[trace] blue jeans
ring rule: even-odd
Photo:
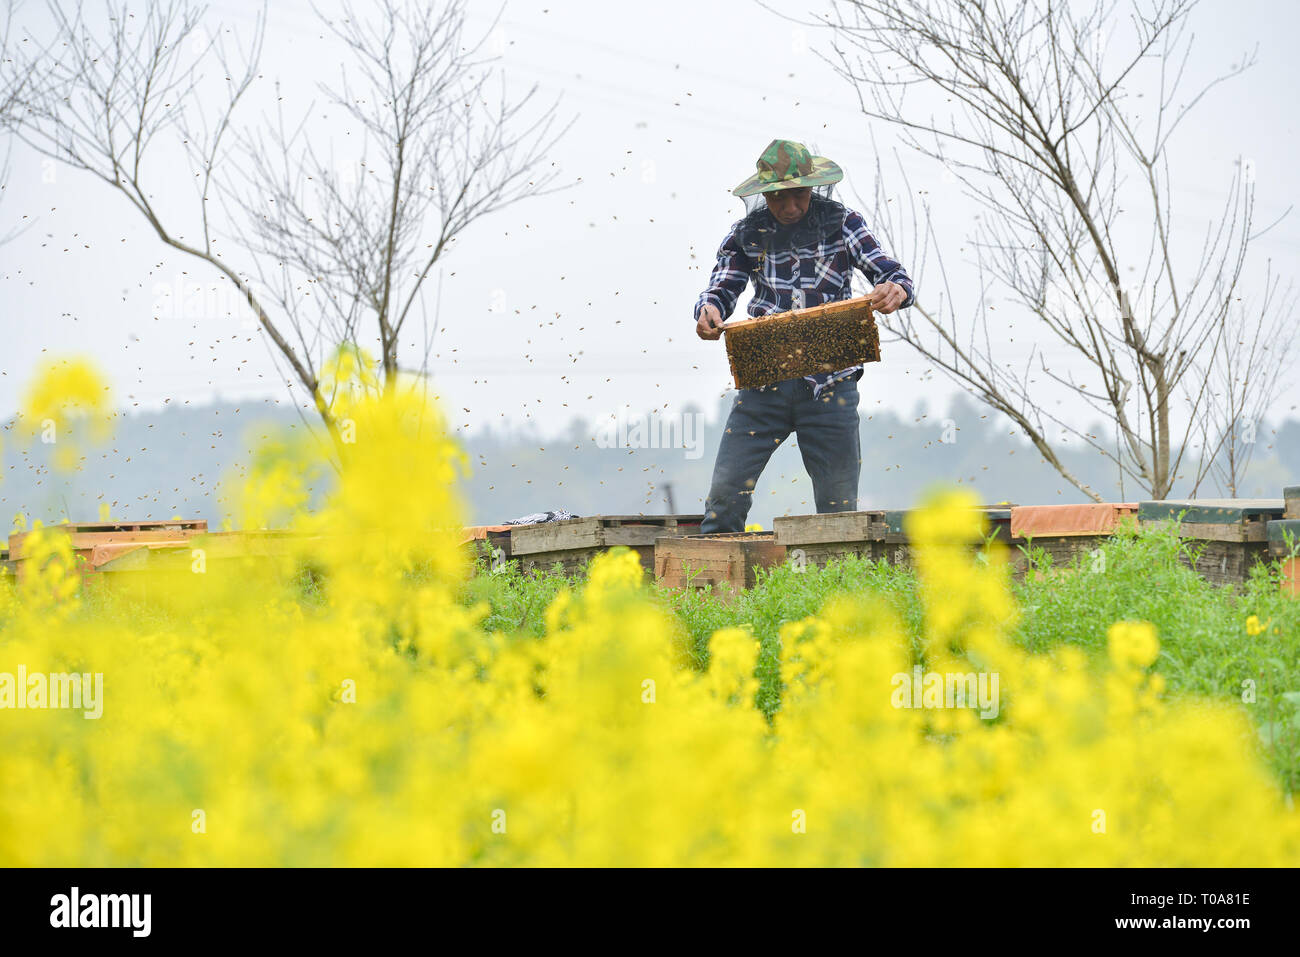
[[[751,506],[758,479],[776,448],[793,432],[812,483],[817,513],[856,510],[861,464],[857,381],[851,378],[829,385],[814,401],[811,384],[802,378],[787,380],[766,387],[738,390],[721,440],[701,528],[701,534],[742,531]]]

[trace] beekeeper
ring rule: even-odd
[[[832,186],[844,177],[839,166],[825,157],[815,156],[801,143],[779,139],[772,141],[757,160],[757,171],[732,191],[746,200],[747,214],[735,223],[720,245],[708,285],[693,309],[699,337],[708,340],[720,339],[722,322],[733,312],[740,295],[752,279],[755,290],[747,311],[753,317],[852,298],[850,278],[855,267],[874,285],[871,294],[874,311],[885,314],[913,305],[914,285],[902,267],[881,249],[861,215],[831,198]],[[719,447],[701,533],[742,531],[757,482],[774,450],[794,431],[805,467],[812,481],[817,513],[856,510],[861,464],[857,381],[864,374],[861,364],[846,369],[782,381],[764,387],[737,390]]]

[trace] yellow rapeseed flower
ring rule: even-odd
[[[91,441],[103,441],[109,437],[113,418],[111,388],[92,363],[83,359],[50,359],[42,365],[27,390],[20,405],[19,420],[22,432],[30,439],[40,438],[43,443],[52,446],[53,462],[61,470],[70,471],[76,468],[80,458],[79,426],[84,425]]]
[[[371,389],[360,353],[339,355],[337,376],[364,386],[346,393],[353,442],[334,473],[330,442],[270,440],[259,449],[242,495],[246,521],[278,527],[262,552],[126,578],[79,604],[80,581],[65,532],[34,525],[23,582],[0,578],[0,706],[14,690],[3,678],[21,662],[29,672],[102,674],[104,711],[96,721],[49,707],[2,711],[0,748],[0,866],[1241,866],[1293,866],[1300,861],[1300,822],[1251,745],[1250,721],[1240,708],[1164,695],[1155,629],[1146,622],[1116,622],[1101,662],[1070,646],[1030,655],[1010,637],[1017,612],[1002,565],[977,560],[984,519],[967,496],[933,498],[909,520],[924,611],[918,641],[888,607],[846,594],[779,628],[775,661],[762,657],[754,630],[737,621],[709,636],[707,669],[678,653],[690,643],[684,625],[647,587],[639,555],[625,548],[597,555],[584,583],[561,586],[543,612],[541,636],[462,598],[470,566],[460,545],[464,459],[438,411],[414,388]],[[950,705],[941,695],[902,706],[893,692],[920,672],[940,673],[941,686],[982,676],[993,700]],[[779,672],[781,704],[770,722],[755,705],[761,669]]]
[[[1154,663],[1159,651],[1159,644],[1154,626],[1147,622],[1117,622],[1111,626],[1108,632],[1108,652],[1111,660],[1118,666],[1134,665],[1140,667],[1146,667]]]

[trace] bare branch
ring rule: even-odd
[[[346,127],[357,152],[338,157],[313,126],[314,102],[291,122],[277,84],[274,112],[259,128],[236,122],[239,108],[259,81],[266,8],[243,43],[218,25],[204,33],[205,8],[192,0],[147,4],[137,13],[126,0],[108,0],[102,20],[88,17],[82,5],[50,4],[54,33],[44,44],[28,36],[0,74],[0,121],[22,144],[91,174],[123,196],[166,245],[208,264],[240,290],[289,376],[305,389],[342,457],[344,451],[319,372],[326,357],[342,345],[377,341],[386,388],[396,383],[405,322],[413,311],[423,312],[423,283],[469,225],[526,198],[557,188],[558,168],[549,155],[568,127],[558,128],[556,105],[536,105],[536,88],[509,99],[499,71],[465,31],[467,0],[387,0],[320,20],[348,54],[335,84],[320,84],[321,99],[332,113],[327,134]],[[196,196],[191,211],[155,207],[169,150],[188,157]],[[422,341],[426,361],[432,339]]]
[[[1199,251],[1174,243],[1168,146],[1172,132],[1211,88],[1240,74],[1254,61],[1250,55],[1190,93],[1182,88],[1192,41],[1188,21],[1196,0],[1133,0],[1120,20],[1114,0],[1067,4],[1053,0],[972,0],[957,5],[930,0],[840,0],[823,22],[831,34],[829,61],[855,90],[865,116],[889,122],[914,154],[943,164],[981,210],[962,245],[973,252],[980,279],[980,301],[969,324],[958,322],[943,262],[945,253],[925,202],[900,207],[877,186],[876,225],[910,211],[910,222],[890,223],[894,232],[916,240],[918,288],[928,305],[889,317],[890,329],[980,399],[1012,420],[1066,479],[1096,498],[1055,456],[1045,422],[1082,440],[1156,498],[1170,494],[1194,429],[1214,420],[1219,431],[1201,443],[1210,453],[1226,444],[1220,412],[1263,408],[1276,392],[1276,362],[1281,358],[1272,323],[1290,321],[1292,303],[1273,300],[1244,327],[1228,320],[1229,306],[1240,298],[1252,235],[1253,189],[1237,169],[1219,216],[1208,223]],[[1114,447],[1049,413],[1044,385],[1116,423]],[[1001,355],[1010,345],[1013,322],[1027,319],[1030,362],[1015,370]],[[990,291],[1004,292],[1013,311],[992,328]],[[1247,377],[1224,372],[1222,365],[1245,362],[1253,370]],[[947,106],[939,116],[917,99],[921,94]],[[1048,343],[1068,358],[1049,364],[1044,356]],[[1146,81],[1159,91],[1153,98],[1133,91]],[[1203,462],[1193,488],[1211,467]],[[927,259],[940,269],[925,274]]]

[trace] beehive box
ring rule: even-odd
[[[733,598],[743,590],[755,586],[757,568],[768,568],[781,564],[786,554],[786,548],[777,542],[775,532],[739,532],[679,537],[659,537],[655,543],[655,578],[666,588],[705,590],[724,598]]]
[[[880,361],[879,335],[872,308],[864,297],[766,316],[728,322],[723,324],[728,357],[736,389],[754,388],[822,372],[835,372],[862,363]]]
[[[1281,562],[1281,586],[1283,594],[1293,597],[1300,597],[1300,556],[1292,555],[1292,549],[1300,546],[1300,519],[1288,518],[1281,520],[1270,521],[1267,528],[1268,542],[1268,550],[1270,557]]]
[[[204,566],[217,565],[223,562],[242,559],[277,559],[302,554],[304,548],[320,541],[319,537],[285,530],[243,530],[239,531],[199,533],[183,541],[162,541],[104,544],[96,546],[91,561],[100,575],[111,578],[119,573],[193,571],[197,551],[201,550]]]
[[[1128,523],[1136,528],[1138,503],[1089,503],[1082,504],[1039,506],[1016,506],[1011,511],[1010,533],[1013,538],[1022,539],[1030,546],[1044,550],[1050,557],[1054,567],[1071,566],[1078,556],[1089,554],[1110,537],[1121,524]]]
[[[909,565],[911,560],[910,547],[905,529],[906,517],[910,510],[886,510],[883,514],[883,543],[880,558],[890,564],[900,566]]]
[[[773,523],[776,541],[785,548],[788,559],[823,566],[832,559],[848,555],[854,555],[872,560],[881,560],[884,556],[885,511],[850,511],[807,515],[776,517]]]
[[[513,527],[510,533],[511,556],[519,561],[523,571],[535,573],[549,571],[558,563],[565,575],[580,574],[594,555],[617,545],[625,545],[637,552],[645,569],[653,575],[655,540],[660,537],[677,537],[699,533],[704,516],[700,514],[595,516]]]
[[[832,558],[850,554],[899,566],[911,564],[911,552],[905,529],[907,510],[868,510],[860,511],[777,517],[774,522],[778,542],[786,546],[788,559],[798,557],[822,567]],[[1023,539],[1013,539],[1011,532],[1011,508],[1002,506],[980,506],[990,521],[990,535],[1009,546],[1023,544]],[[1023,554],[1013,548],[1007,553],[1013,567],[1023,570]]]
[[[1169,500],[1142,502],[1138,510],[1138,519],[1141,525],[1176,523],[1178,535],[1188,542],[1181,559],[1210,582],[1222,585],[1237,585],[1246,581],[1253,566],[1268,559],[1268,523],[1283,517],[1284,501],[1279,499],[1202,499],[1198,500]]]
[[[202,519],[159,521],[65,523],[47,527],[58,529],[68,535],[71,547],[85,573],[96,574],[104,563],[128,551],[146,544],[180,544],[207,532],[207,521]],[[11,533],[8,541],[9,559],[18,578],[24,575],[24,547],[31,531]]]
[[[1006,504],[977,506],[979,510],[984,512],[989,524],[988,534],[996,540],[1005,544],[1023,544],[1023,540],[1016,539],[1011,533],[1012,509],[1019,506]],[[906,517],[912,510],[888,510],[884,512],[885,530],[885,542],[892,543],[907,543],[905,527]]]
[[[1281,577],[1281,589],[1283,594],[1292,598],[1300,598],[1300,557],[1293,557],[1282,560]]]
[[[1300,519],[1285,519],[1269,521],[1267,525],[1267,541],[1270,557],[1277,558],[1287,557],[1290,553],[1289,548],[1288,537],[1295,546],[1300,547]]]
[[[464,527],[462,538],[462,546],[466,547],[472,556],[484,558],[491,566],[499,560],[505,561],[511,558],[510,534],[513,529],[521,526],[505,525],[486,525]]]
[[[148,602],[161,595],[174,595],[190,589],[202,593],[203,588],[226,588],[232,575],[237,576],[240,587],[274,581],[296,581],[299,587],[320,590],[325,578],[324,567],[312,554],[320,546],[321,536],[283,530],[244,530],[198,534],[183,542],[145,542],[125,546],[107,545],[97,547],[95,585]]]
[[[1021,546],[1025,545],[1025,540],[1012,534],[1011,525],[1013,504],[977,506],[985,515],[989,525],[987,537],[1006,546],[1004,555],[1014,575],[1022,576],[1026,568],[1026,556]],[[895,565],[909,565],[911,561],[911,546],[906,533],[906,517],[911,510],[887,510],[884,514],[885,527],[883,560]]]
[[[1284,518],[1289,520],[1300,519],[1300,486],[1292,486],[1284,489]]]

